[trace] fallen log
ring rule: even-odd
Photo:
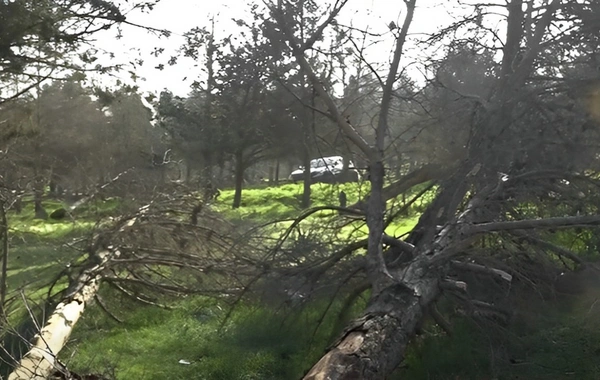
[[[57,365],[57,356],[68,340],[74,327],[88,304],[94,297],[98,290],[102,271],[112,255],[106,250],[98,255],[104,261],[87,271],[84,271],[80,277],[72,286],[68,296],[60,303],[56,307],[41,330],[34,338],[31,348],[22,358],[8,378],[10,380],[47,379]]]
[[[439,295],[438,277],[429,276],[420,263],[415,263],[403,277],[407,285],[396,283],[387,287],[371,300],[363,316],[352,323],[344,332],[342,336],[314,366],[305,376],[304,380],[323,380],[384,379],[402,362],[405,350],[430,305]]]
[[[92,258],[90,266],[81,273],[76,280],[72,282],[62,300],[56,307],[39,333],[35,335],[30,349],[21,359],[9,376],[7,380],[28,380],[33,379],[38,380],[47,379],[53,371],[60,367],[57,360],[57,355],[65,346],[75,325],[83,313],[86,307],[98,292],[100,282],[106,269],[110,266],[112,260],[120,255],[120,251],[109,246],[101,249],[97,252],[92,252]],[[148,208],[142,208],[138,215],[124,221],[118,231],[121,232],[134,225],[140,216],[146,212]]]

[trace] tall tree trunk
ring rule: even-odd
[[[37,219],[47,219],[48,215],[42,204],[43,193],[44,191],[43,187],[43,183],[39,178],[34,185],[34,217]]]
[[[192,171],[190,162],[186,161],[185,166],[185,178],[184,182],[187,184],[190,184],[191,182],[192,175]]]
[[[275,173],[275,186],[278,186],[279,184],[280,165],[280,160],[278,159],[276,160]]]
[[[309,208],[311,203],[311,190],[312,178],[310,170],[310,157],[309,152],[306,146],[305,147],[303,154],[304,177],[303,178],[303,191],[301,205],[302,208],[305,209]]]
[[[14,204],[13,208],[14,208],[16,214],[21,214],[22,210],[22,196],[19,195],[15,201]]]
[[[342,171],[340,175],[340,181],[341,183],[350,182],[351,180],[349,169],[349,165],[350,161],[348,152],[347,153],[343,155],[343,164]]]
[[[272,162],[270,162],[268,168],[268,182],[269,186],[272,186],[274,183],[274,173],[275,169]]]
[[[7,268],[9,252],[8,229],[8,223],[6,215],[6,204],[4,201],[0,201],[0,233],[2,241],[1,248],[2,246],[2,263],[0,277],[0,318],[4,319],[5,315],[5,311],[4,309],[6,297],[7,289]]]
[[[240,207],[241,203],[244,177],[244,170],[243,153],[238,151],[235,156],[235,189],[233,203],[232,207],[235,209]]]

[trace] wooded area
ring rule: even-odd
[[[192,61],[201,72],[185,97],[166,89],[159,94],[145,93],[141,84],[102,85],[99,78],[134,74],[142,59],[125,66],[105,64],[94,42],[98,33],[129,26],[169,38],[170,32],[129,21],[130,12],[151,12],[157,3],[71,0],[0,1],[0,232],[2,261],[0,287],[2,360],[0,375],[12,379],[78,378],[80,371],[93,373],[86,378],[133,378],[105,364],[82,364],[70,339],[83,320],[87,337],[111,335],[106,323],[127,324],[126,317],[163,309],[186,320],[185,330],[217,325],[220,339],[244,324],[240,316],[250,310],[282,318],[281,326],[307,327],[292,343],[270,362],[245,371],[248,378],[361,379],[431,378],[513,378],[516,371],[529,378],[599,378],[600,365],[587,363],[583,353],[579,365],[536,365],[534,352],[550,350],[551,343],[512,342],[515,337],[572,326],[591,340],[598,329],[596,305],[600,288],[599,256],[600,197],[600,3],[595,0],[401,1],[400,17],[365,25],[359,14],[371,12],[366,2],[349,0],[266,0],[247,3],[247,17],[234,20],[237,28],[224,37],[215,31],[220,16],[197,15],[209,21],[187,32],[176,57],[163,56],[165,66]],[[475,336],[487,338],[465,351],[487,351],[473,359],[458,347],[445,355],[477,372],[448,372],[447,367],[430,365],[433,345],[446,345]],[[180,359],[178,365],[189,367],[181,378],[234,378],[221,367],[208,373],[197,368],[215,352],[197,349],[194,360]],[[433,2],[452,11],[431,34],[420,31]],[[178,350],[158,345],[142,349],[166,354]],[[54,253],[41,258],[29,253],[38,246]],[[579,344],[582,352],[599,352],[600,345]],[[165,378],[144,369],[144,378]],[[302,182],[289,174],[300,167]],[[254,342],[271,337],[265,330]],[[95,348],[100,358],[111,353]]]

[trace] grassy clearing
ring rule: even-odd
[[[227,324],[222,326],[225,310],[218,305],[196,296],[175,303],[176,310],[170,312],[156,308],[140,307],[128,310],[115,300],[115,313],[126,320],[124,324],[117,324],[109,319],[97,308],[92,308],[84,315],[83,324],[76,329],[68,350],[61,355],[70,367],[82,373],[90,372],[101,373],[108,369],[118,379],[268,379],[286,379],[299,378],[322,353],[332,334],[340,305],[335,303],[317,331],[313,331],[325,306],[317,302],[299,310],[279,307],[276,311],[264,306],[248,306],[238,307]],[[229,206],[233,198],[233,190],[223,190],[216,208],[231,220],[257,222],[294,218],[302,212],[299,208],[302,186],[290,184],[275,188],[245,190],[242,208],[232,211]],[[339,191],[346,191],[349,204],[363,199],[368,189],[365,185],[354,184],[332,185],[318,184],[313,187],[313,206],[337,204]],[[367,230],[363,222],[354,222],[329,237],[338,240],[349,237],[366,236]],[[418,214],[411,211],[407,217],[390,226],[388,233],[398,235],[408,232],[417,222]],[[324,211],[307,218],[306,229],[328,223],[332,216],[337,216],[337,212]],[[273,228],[279,231],[292,222],[286,220]]]
[[[223,327],[225,306],[201,297],[189,297],[175,301],[173,311],[133,304],[112,294],[109,289],[103,288],[102,295],[110,310],[126,322],[119,324],[114,322],[96,305],[90,305],[60,359],[79,373],[107,373],[117,379],[181,379],[282,380],[299,378],[321,354],[333,332],[340,305],[335,303],[317,331],[313,331],[325,306],[317,302],[307,306],[302,310],[281,306],[276,310],[262,306],[240,305]],[[549,317],[544,323],[511,330],[496,330],[465,320],[455,320],[453,337],[445,336],[432,325],[425,326],[427,334],[417,337],[407,356],[406,366],[397,372],[398,378],[421,379],[599,379],[600,366],[596,365],[600,339],[600,314],[596,313],[596,297],[583,305],[573,314],[586,316],[586,320],[574,319],[571,314],[559,314],[550,305],[545,312]],[[69,262],[77,260],[81,254],[60,245],[88,232],[98,215],[110,214],[119,207],[117,199],[104,203],[93,204],[78,210],[78,220],[42,221],[33,219],[33,206],[27,205],[21,215],[11,215],[12,243],[8,282],[13,293],[23,288],[30,299],[42,300],[47,290],[46,286]],[[300,214],[301,185],[290,184],[275,188],[244,190],[243,206],[237,210],[230,209],[234,191],[224,190],[215,207],[233,221],[263,222],[274,219],[294,218]],[[313,185],[313,206],[337,204],[339,191],[346,191],[349,205],[365,197],[369,185],[350,184],[338,185]],[[388,234],[398,236],[410,231],[417,222],[419,214],[431,199],[433,191],[410,209],[406,215],[389,227]],[[348,220],[334,212],[324,211],[307,219],[305,229],[322,225]],[[367,234],[363,222],[354,222],[329,237],[338,240]],[[45,204],[49,211],[63,206],[56,201]],[[350,314],[356,314],[363,305],[358,305]],[[279,229],[290,225],[289,221],[278,225]],[[557,239],[566,239],[570,236],[557,235]],[[401,201],[389,206],[399,208]]]
[[[215,208],[229,219],[235,221],[269,222],[276,220],[286,220],[273,226],[276,231],[284,230],[291,224],[290,220],[300,216],[303,211],[300,207],[303,190],[303,184],[288,184],[278,187],[269,187],[257,189],[244,189],[241,208],[231,209],[234,193],[231,189],[223,190]],[[303,222],[304,229],[309,230],[315,227],[319,227],[327,229],[336,229],[338,225],[345,225],[329,238],[340,240],[365,238],[369,233],[365,222],[359,220],[349,223],[347,218],[343,216],[338,216],[338,212],[325,210],[313,214]],[[330,206],[339,206],[338,196],[342,190],[346,193],[348,205],[364,200],[368,194],[371,186],[368,182],[360,183],[333,184],[315,184],[311,186],[311,207]],[[402,218],[398,218],[386,229],[386,233],[393,236],[401,236],[411,231],[418,221],[420,213],[431,200],[434,195],[435,191],[431,191],[413,205]],[[388,206],[392,211],[402,207],[403,201],[393,200],[388,202]],[[422,188],[414,189],[415,194]],[[410,199],[411,193],[405,198]],[[333,216],[334,224],[330,223]]]
[[[222,326],[225,309],[200,297],[178,301],[176,310],[170,312],[156,308],[143,307],[127,312],[126,323],[118,324],[107,320],[98,309],[91,309],[86,315],[83,325],[78,327],[66,352],[62,355],[69,367],[82,373],[91,372],[97,373],[110,369],[118,379],[158,380],[169,379],[259,380],[299,378],[306,369],[321,353],[331,332],[328,326],[333,326],[334,312],[328,314],[321,329],[313,333],[315,323],[321,316],[322,305],[314,305],[302,310],[281,310],[277,313],[261,307],[240,306],[226,325]],[[334,305],[333,310],[338,310],[339,305]]]
[[[300,207],[303,190],[303,184],[287,184],[277,187],[243,189],[242,202],[240,209],[231,210],[231,206],[235,192],[231,189],[222,190],[216,206],[218,210],[230,219],[262,221],[291,218],[298,216],[302,211]],[[311,201],[313,206],[339,205],[338,196],[341,191],[346,192],[348,204],[352,204],[361,200],[367,195],[370,187],[369,183],[357,183],[335,184],[312,184],[311,189]]]
[[[284,379],[298,378],[320,356],[332,333],[339,307],[336,302],[317,331],[313,331],[325,306],[316,302],[300,310],[285,308],[276,311],[267,307],[247,305],[237,308],[226,325],[222,326],[226,308],[200,297],[191,297],[174,302],[176,309],[172,311],[132,304],[103,289],[103,298],[113,312],[126,321],[122,324],[115,323],[95,304],[86,311],[67,348],[61,355],[62,360],[74,370],[83,373],[109,373],[119,379]],[[58,221],[33,219],[33,206],[27,203],[20,215],[10,215],[12,246],[8,281],[10,290],[25,290],[30,299],[43,299],[48,289],[47,285],[70,262],[77,261],[81,253],[66,248],[63,244],[88,232],[93,226],[97,217],[114,211],[119,206],[115,200],[103,204],[93,204],[77,210],[78,218]],[[298,207],[302,193],[301,185],[289,185],[276,188],[245,190],[243,207],[237,210],[229,209],[234,191],[225,190],[216,206],[227,218],[255,223],[275,219],[294,218],[302,212]],[[339,191],[345,190],[349,204],[362,200],[368,192],[368,185],[351,184],[333,185],[320,184],[313,186],[313,205],[337,205]],[[354,222],[341,229],[331,239],[343,239],[367,234],[364,222]],[[408,231],[416,224],[417,214],[413,213],[390,227],[389,233],[398,235]],[[337,212],[325,211],[308,218],[306,227],[326,223]],[[46,202],[44,206],[50,211],[65,206],[58,202]],[[335,223],[346,220],[340,216]]]

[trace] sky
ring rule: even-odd
[[[242,0],[161,0],[151,13],[133,12],[127,15],[127,20],[137,24],[168,30],[173,34],[168,38],[160,38],[142,29],[129,26],[123,27],[121,39],[115,39],[115,29],[104,32],[97,37],[96,45],[106,51],[114,52],[118,62],[127,62],[137,58],[144,59],[144,64],[131,70],[140,78],[136,83],[142,91],[157,94],[164,89],[168,89],[177,95],[184,96],[189,92],[191,83],[202,75],[197,63],[189,59],[179,59],[178,65],[172,66],[166,65],[167,60],[173,55],[177,55],[177,50],[183,43],[183,33],[197,26],[208,26],[212,16],[217,20],[215,30],[218,38],[236,33],[236,26],[231,18],[247,18],[248,1]],[[363,27],[367,25],[374,31],[387,33],[387,26],[392,21],[401,26],[404,16],[403,0],[351,0],[339,18],[341,22]],[[416,37],[433,32],[441,26],[451,21],[450,13],[456,12],[455,1],[445,0],[422,0],[417,2],[417,8],[411,30],[412,37]],[[389,41],[372,49],[369,58],[374,62],[383,62],[389,59],[389,54],[393,46],[393,41],[390,37]],[[156,48],[164,48],[165,52],[160,57],[152,57],[151,52]],[[110,85],[115,81],[104,77],[95,80],[105,85]],[[123,81],[131,83],[126,70],[118,75]],[[414,45],[407,47],[415,59],[419,53]],[[163,70],[156,69],[157,64],[165,64]],[[325,4],[331,0],[323,0]]]

